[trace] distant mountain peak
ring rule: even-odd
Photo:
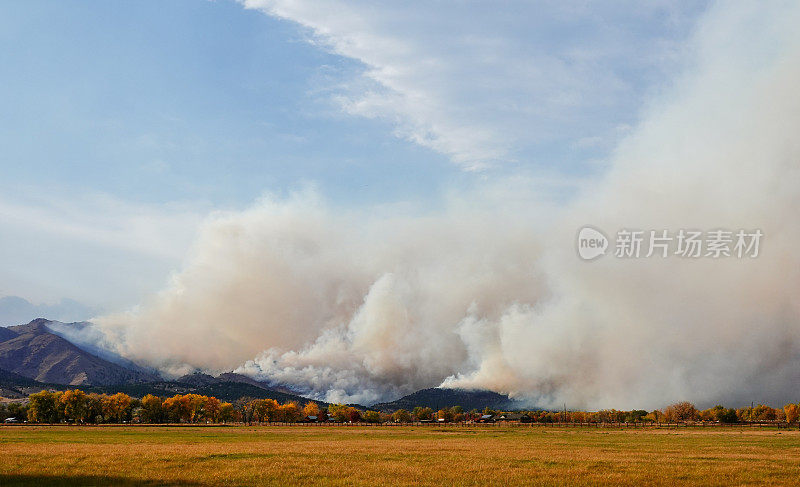
[[[97,310],[70,299],[62,299],[58,302],[53,304],[34,304],[23,298],[16,296],[5,296],[0,298],[0,325],[5,326],[25,323],[36,317],[46,316],[63,321],[75,321],[88,319],[99,314]]]
[[[45,318],[37,318],[28,323],[28,325],[45,325],[50,322],[52,321]]]
[[[26,324],[8,327],[9,329],[14,330],[17,334],[28,333],[32,333],[49,332],[46,325],[52,321],[44,318],[37,318]]]

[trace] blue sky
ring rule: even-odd
[[[572,186],[603,173],[604,160],[636,121],[652,95],[665,88],[683,68],[683,46],[704,7],[700,4],[618,2],[610,7],[591,3],[525,2],[392,2],[172,1],[112,2],[68,1],[11,1],[0,4],[0,293],[19,296],[36,303],[73,299],[107,311],[133,305],[160,286],[180,265],[203,217],[216,210],[241,210],[266,193],[281,197],[311,185],[332,205],[343,209],[403,205],[424,209],[438,206],[449,189],[514,179],[557,189],[553,193],[567,198]]]
[[[303,41],[295,26],[229,2],[193,1],[169,2],[13,2],[2,5],[3,113],[2,139],[4,180],[31,187],[66,186],[71,191],[103,191],[128,200],[147,202],[201,200],[216,205],[242,205],[266,191],[280,191],[306,180],[323,181],[332,196],[359,199],[424,192],[452,168],[442,163],[444,158],[396,139],[384,126],[334,112],[315,91],[325,89],[326,78],[344,76],[358,68],[355,61],[329,54]],[[415,176],[429,167],[425,179]]]

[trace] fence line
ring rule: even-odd
[[[776,428],[781,429],[798,428],[798,423],[791,424],[777,421],[771,422],[714,423],[694,422],[662,422],[656,423],[634,422],[583,422],[549,423],[506,421],[482,422],[410,422],[407,423],[393,422],[382,423],[321,421],[323,422],[263,422],[193,423],[103,423],[99,424],[87,423],[36,423],[30,422],[0,423],[0,427],[7,426],[75,426],[114,427],[137,426],[174,427],[220,427],[237,425],[246,426],[319,427],[424,427],[447,427],[492,428],[496,427],[541,428],[606,428],[629,429],[667,429],[690,428]]]
[[[441,427],[510,427],[553,428],[603,428],[646,429],[709,428],[780,428],[785,429],[795,426],[784,422],[755,422],[733,423],[675,422],[648,423],[644,422],[560,422],[549,423],[508,421],[480,422],[390,422],[383,423],[322,421],[324,422],[289,422],[237,423],[258,426],[281,426],[314,427],[330,426],[339,427]]]

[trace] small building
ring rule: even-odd
[[[4,420],[5,423],[17,423],[18,421],[16,417],[9,417]]]
[[[503,413],[496,418],[497,421],[514,422],[531,422],[531,418],[527,415],[522,413]]]
[[[495,421],[494,416],[495,415],[489,414],[482,414],[480,418],[476,420],[477,422],[484,423],[488,423],[493,422]]]

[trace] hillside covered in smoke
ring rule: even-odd
[[[399,206],[356,210],[336,208],[310,189],[285,198],[265,197],[243,212],[220,212],[209,218],[185,263],[166,288],[133,311],[96,318],[95,340],[125,357],[176,375],[198,368],[214,372],[234,370],[332,402],[370,403],[391,400],[419,389],[441,385],[490,389],[545,406],[563,405],[580,408],[653,408],[681,398],[705,405],[754,401],[781,404],[800,386],[800,253],[796,250],[800,235],[800,42],[800,6],[790,3],[758,8],[715,6],[702,18],[686,50],[689,59],[683,73],[645,107],[638,124],[615,150],[601,176],[582,182],[566,203],[550,196],[536,181],[520,176],[454,190],[441,198],[441,208],[423,209]],[[581,261],[575,253],[575,233],[588,223],[612,235],[620,229],[760,229],[764,235],[760,254],[755,259],[616,259],[609,255],[592,262]]]

